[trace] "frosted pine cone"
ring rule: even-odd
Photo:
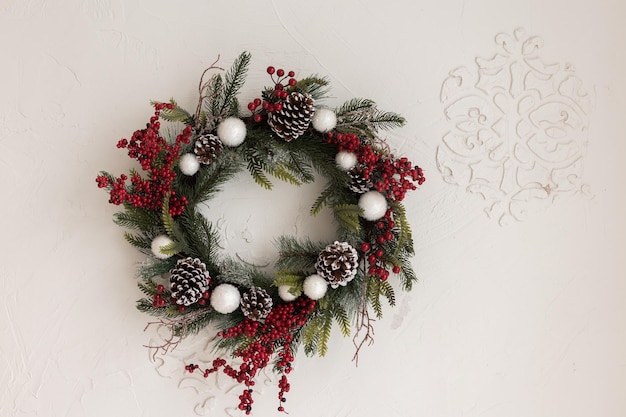
[[[241,305],[241,309],[245,316],[252,320],[259,321],[267,317],[271,310],[273,305],[273,301],[267,292],[263,289],[259,287],[252,287],[242,295],[240,303]]]
[[[195,303],[202,298],[204,293],[208,290],[211,278],[205,264],[198,258],[187,257],[183,259],[178,260],[176,266],[170,270],[170,284],[172,296],[176,300],[176,304],[181,305],[188,306]]]
[[[210,134],[206,134],[199,137],[196,141],[194,145],[194,152],[199,162],[203,164],[208,164],[212,163],[223,150],[223,145],[220,139],[216,135]]]
[[[319,255],[315,267],[318,274],[327,280],[332,288],[336,288],[339,286],[344,286],[356,276],[358,264],[358,253],[349,243],[336,241],[332,244],[327,246]]]
[[[347,172],[351,180],[349,186],[350,190],[358,194],[362,194],[372,189],[373,185],[371,181],[363,176],[363,166],[357,166]]]
[[[292,92],[285,100],[281,102],[282,106],[281,110],[271,112],[268,118],[268,122],[273,131],[280,137],[286,141],[289,142],[302,135],[308,128],[315,111],[313,98],[309,95],[305,95],[297,92]]]

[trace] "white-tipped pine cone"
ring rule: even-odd
[[[208,164],[212,163],[223,150],[223,145],[219,137],[213,134],[204,134],[197,139],[194,145],[194,152],[199,162],[203,164]]]
[[[273,305],[273,301],[267,292],[263,288],[257,287],[253,287],[242,294],[240,303],[243,314],[251,320],[259,321],[267,317],[271,310]]]
[[[286,141],[289,142],[302,135],[308,128],[315,111],[314,104],[314,99],[309,95],[302,94],[298,92],[292,92],[282,103],[282,110],[271,112],[268,117],[268,122],[272,130],[280,137]]]
[[[315,267],[318,274],[328,281],[330,286],[333,288],[340,286],[344,286],[356,276],[358,264],[358,253],[349,243],[336,241],[328,246],[319,254]]]
[[[195,303],[202,298],[203,294],[208,290],[210,283],[210,276],[205,264],[198,258],[187,257],[183,259],[178,260],[176,266],[170,270],[170,285],[172,296],[178,305],[188,306]]]
[[[366,179],[363,175],[363,166],[357,166],[347,172],[351,180],[349,186],[350,190],[358,194],[362,194],[372,189],[373,185],[370,179]]]

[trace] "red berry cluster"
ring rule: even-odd
[[[382,218],[375,222],[374,227],[370,228],[367,232],[366,242],[362,243],[360,249],[365,255],[368,265],[368,274],[379,278],[385,282],[389,276],[389,272],[386,267],[384,260],[386,252],[384,245],[389,242],[395,239],[394,229],[396,226],[392,218],[393,214],[392,210],[388,209],[386,213]],[[394,265],[392,271],[396,274],[400,272],[400,265]]]
[[[294,359],[291,348],[294,332],[304,326],[316,305],[315,301],[305,297],[301,297],[293,302],[277,304],[271,311],[263,323],[246,318],[231,328],[219,333],[220,337],[227,339],[242,336],[253,340],[246,344],[246,347],[235,351],[234,356],[242,359],[241,365],[236,369],[227,364],[225,360],[218,358],[213,361],[212,367],[204,370],[202,375],[206,377],[222,368],[224,373],[246,387],[240,396],[238,408],[247,414],[251,413],[253,401],[251,387],[255,385],[254,379],[258,372],[268,365],[273,354],[277,354],[276,368],[282,375],[278,384],[279,391],[278,398],[281,404],[277,410],[284,411],[282,403],[286,402],[285,394],[291,389],[286,374],[290,373],[292,369],[291,364]],[[185,366],[186,371],[193,372],[200,366],[192,364]]]
[[[373,189],[385,195],[388,200],[401,202],[405,197],[406,192],[417,188],[415,184],[421,185],[425,180],[422,169],[414,165],[406,158],[395,159],[393,155],[387,155],[379,153],[370,145],[363,143],[356,134],[329,132],[326,136],[326,142],[337,146],[338,151],[343,151],[353,153],[357,156],[357,162],[360,169],[360,174],[367,180],[371,181]],[[368,274],[379,278],[384,281],[388,279],[389,273],[384,260],[386,253],[385,247],[387,243],[393,241],[396,236],[394,232],[395,224],[393,220],[393,212],[390,207],[384,216],[371,225],[368,229],[366,238],[360,248],[367,260],[368,266]],[[402,268],[398,265],[393,265],[392,272],[400,273]]]
[[[389,200],[402,201],[407,191],[416,189],[415,181],[420,186],[425,180],[421,167],[411,165],[413,164],[405,157],[396,160],[393,155],[381,155],[371,145],[363,144],[356,134],[350,133],[341,133],[329,132],[326,137],[327,143],[336,145],[338,150],[353,153],[357,156],[357,160],[364,178],[372,181],[373,189],[386,195]]]
[[[188,144],[192,133],[192,128],[188,125],[176,138],[174,144],[169,144],[159,133],[160,127],[159,116],[162,109],[173,109],[173,105],[169,103],[155,103],[155,112],[145,129],[135,131],[130,140],[122,139],[118,142],[117,147],[128,149],[128,155],[139,162],[143,170],[148,172],[148,179],[144,179],[137,173],[130,178],[131,185],[127,186],[126,181],[128,177],[123,174],[113,182],[108,176],[100,175],[96,179],[99,188],[110,187],[110,203],[117,205],[128,203],[134,207],[155,210],[160,210],[165,199],[169,194],[169,212],[174,216],[182,215],[188,200],[183,196],[178,196],[172,189],[172,183],[176,175],[173,167],[181,152],[183,143]]]
[[[263,119],[263,114],[282,110],[282,105],[281,100],[286,99],[289,94],[287,88],[296,86],[297,82],[294,71],[285,72],[285,69],[277,69],[273,66],[269,66],[266,71],[270,76],[274,85],[273,91],[264,99],[256,98],[252,101],[248,103],[248,109],[253,113],[252,117],[255,122],[261,122]]]

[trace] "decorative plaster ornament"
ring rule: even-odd
[[[336,164],[344,171],[349,171],[355,167],[357,163],[357,156],[353,153],[345,151],[341,151],[336,154],[335,160]]]
[[[327,109],[317,108],[313,117],[311,121],[314,129],[322,133],[326,133],[332,130],[336,127],[337,123],[337,117],[334,111]]]
[[[291,288],[290,286],[286,285],[282,285],[278,287],[278,292],[279,296],[283,301],[288,302],[294,301],[294,300],[298,297],[290,292]]]
[[[200,163],[197,158],[195,154],[190,153],[186,153],[181,156],[179,162],[179,167],[181,171],[184,175],[191,176],[195,175],[200,167]]]
[[[383,194],[373,190],[362,194],[358,201],[358,205],[362,210],[362,217],[370,221],[378,220],[384,216],[388,208],[387,200]]]
[[[159,235],[153,239],[151,245],[151,250],[154,256],[159,259],[166,259],[172,256],[172,255],[161,252],[161,248],[169,246],[173,243],[172,239],[165,235]]]
[[[220,284],[212,291],[210,298],[210,303],[211,307],[220,313],[224,314],[228,314],[233,312],[239,308],[241,296],[238,289],[234,286],[230,284]]]
[[[313,274],[305,278],[303,285],[303,291],[306,296],[314,300],[318,300],[322,298],[326,294],[328,286],[328,282],[324,278],[317,274]]]
[[[217,128],[217,135],[224,145],[232,147],[239,146],[245,140],[247,131],[245,123],[240,119],[236,117],[228,117],[219,124]]]

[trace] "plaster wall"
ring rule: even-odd
[[[145,346],[154,335],[143,331],[147,319],[133,307],[140,295],[132,274],[142,256],[127,245],[110,218],[116,210],[93,181],[99,170],[122,173],[132,166],[114,144],[143,124],[150,114],[149,101],[176,98],[184,107],[194,106],[198,76],[219,54],[225,67],[244,49],[254,58],[243,95],[252,99],[268,81],[264,69],[269,65],[290,67],[300,74],[327,74],[334,88],[330,106],[352,97],[366,97],[408,118],[407,126],[389,134],[389,144],[424,168],[428,181],[405,201],[416,242],[415,268],[420,283],[376,324],[376,343],[361,352],[358,368],[352,362],[353,344],[336,333],[325,359],[298,357],[288,404],[291,416],[581,417],[626,415],[626,232],[623,216],[625,193],[619,159],[625,155],[623,115],[626,108],[625,4],[620,0],[542,0],[292,1],[0,0],[0,225],[0,416],[146,416],[240,415],[231,409],[239,392],[223,380],[185,379],[182,363],[205,349],[206,336],[187,341],[171,358],[151,357]],[[447,147],[446,135],[456,131],[471,105],[454,114],[457,86],[467,87],[463,96],[495,103],[500,79],[484,77],[478,89],[478,67],[503,52],[500,34],[508,35],[506,46],[537,36],[532,55],[558,72],[534,65],[534,74],[570,74],[576,81],[557,93],[579,103],[564,134],[564,148],[546,148],[533,156],[510,153],[526,164],[574,156],[556,190],[546,171],[532,171],[539,187],[511,206],[508,200],[478,191],[472,178],[496,178],[509,167]],[[282,233],[325,234],[306,214],[311,191],[282,187],[267,195],[244,177],[229,187],[212,213],[223,229],[226,250],[258,263],[272,260],[271,238]],[[503,106],[501,125],[494,138],[508,146],[523,137],[515,127],[523,109]],[[272,376],[262,382],[257,415],[271,415],[275,406]],[[541,123],[562,123],[562,107],[546,105]],[[504,72],[504,97],[511,99],[520,76]],[[505,58],[515,65],[525,58],[516,51]]]

